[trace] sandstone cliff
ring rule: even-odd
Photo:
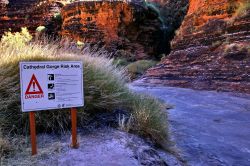
[[[72,38],[76,41],[79,41],[93,45],[103,46],[116,57],[122,57],[132,61],[140,59],[154,58],[158,58],[164,53],[168,52],[170,47],[169,42],[172,37],[173,32],[180,24],[182,19],[185,14],[185,9],[180,9],[186,6],[188,0],[182,0],[177,2],[174,0],[168,0],[158,1],[150,0],[147,4],[144,0],[114,1],[79,1],[71,2],[64,0],[0,0],[0,36],[9,29],[13,32],[20,31],[20,27],[27,27],[33,35],[38,26],[46,26],[46,34]],[[62,17],[62,22],[53,19],[53,15],[60,12]],[[163,14],[165,10],[169,14]]]
[[[10,30],[10,28],[12,32],[20,31],[21,27],[27,27],[33,35],[35,32],[37,27],[39,26],[43,26],[49,24],[50,21],[53,16],[55,12],[60,12],[60,9],[62,6],[59,1],[57,2],[49,0],[0,0],[0,36],[5,32]]]
[[[63,7],[61,12],[63,20],[62,31],[62,35],[87,43],[96,44],[103,46],[111,52],[115,52],[119,50],[116,56],[121,56],[122,51],[125,56],[136,55],[129,58],[143,59],[159,54],[158,50],[162,43],[163,33],[161,29],[162,24],[157,13],[144,6],[143,2],[138,1],[129,3],[120,1],[81,1],[72,3]]]
[[[144,81],[148,82],[168,85],[173,86],[189,87],[197,89],[209,89],[225,91],[234,91],[250,93],[250,19],[249,0],[223,0],[219,1],[213,0],[190,0],[188,13],[185,18],[172,43],[172,52],[164,58],[162,60],[157,66],[147,71]]]

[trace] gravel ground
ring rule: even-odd
[[[111,128],[103,128],[87,133],[79,130],[78,137],[78,141],[80,145],[78,149],[74,149],[70,148],[70,132],[60,136],[49,134],[37,135],[38,153],[36,156],[31,156],[30,143],[24,140],[29,140],[29,138],[20,138],[23,142],[23,146],[15,155],[3,160],[0,165],[35,166],[77,166],[120,166],[159,165],[159,166],[174,165],[180,166],[182,165],[174,156],[160,150],[155,149],[150,142],[146,142],[145,140],[134,135]]]

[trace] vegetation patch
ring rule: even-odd
[[[141,60],[131,63],[126,67],[131,78],[134,79],[139,76],[140,76],[144,73],[145,73],[146,70],[154,66],[154,64],[155,66],[157,62],[156,61],[148,60]]]
[[[118,58],[126,59],[128,61],[135,61],[136,59],[135,60],[135,55],[128,51],[124,50],[117,50],[114,55],[115,58],[120,59]]]
[[[21,32],[17,32],[13,33],[9,32],[4,32],[6,33],[2,36],[1,41],[1,45],[7,48],[8,45],[11,46],[13,45],[21,47],[23,46],[32,40],[32,37],[28,31],[28,29],[26,28],[21,28]],[[2,53],[1,51],[0,53]]]
[[[166,130],[166,125],[162,122],[166,120],[166,116],[164,112],[162,110],[166,109],[166,106],[162,105],[158,100],[148,96],[140,95],[134,95],[134,99],[132,103],[132,111],[133,109],[132,117],[132,121],[133,131],[134,131],[140,135],[145,135],[149,137],[153,135],[155,136],[154,138],[156,142],[161,144],[162,145],[170,145],[168,133],[167,135]]]
[[[44,26],[39,26],[35,29],[37,30],[35,31],[40,33],[45,31],[46,29],[46,27]]]
[[[250,9],[250,4],[248,0],[244,0],[246,1],[241,2],[235,7],[234,11],[235,11],[232,17],[229,21],[229,23],[232,23],[236,20],[246,16]]]
[[[225,53],[236,52],[247,52],[249,48],[249,46],[243,44],[237,43],[231,43],[233,44],[229,44],[225,45],[225,49],[224,50]]]
[[[113,60],[113,64],[117,66],[122,67],[126,66],[131,62],[128,62],[126,58],[117,58]]]
[[[116,109],[126,110],[131,117],[131,121],[129,131],[151,138],[152,140],[166,148],[168,140],[168,133],[167,116],[164,110],[167,107],[152,97],[139,95],[130,91],[126,84],[128,78],[125,73],[125,69],[116,67],[111,59],[104,56],[102,52],[98,52],[92,53],[86,50],[80,51],[73,51],[60,45],[53,43],[29,42],[26,37],[21,35],[19,42],[14,42],[19,33],[12,34],[7,32],[0,42],[0,56],[1,60],[0,65],[0,128],[4,134],[12,135],[13,134],[22,134],[27,135],[29,131],[29,122],[27,113],[22,113],[20,106],[19,61],[61,61],[75,60],[83,61],[84,67],[84,89],[85,107],[78,110],[78,126],[84,125],[85,120],[89,118],[89,113],[102,112],[110,112]],[[65,110],[56,110],[54,111],[42,111],[36,113],[36,118],[37,132],[57,132],[62,133],[70,129],[70,118],[69,111]],[[148,66],[147,62],[140,62],[144,65]]]
[[[232,43],[230,44],[226,44],[224,47],[224,57],[228,59],[235,60],[244,60],[247,56],[248,53],[249,55],[249,46],[247,44],[239,43]]]
[[[54,19],[60,21],[61,23],[62,19],[61,13],[55,13],[54,15]]]
[[[235,17],[241,17],[246,15],[247,13],[248,11],[249,13],[250,8],[250,4],[248,0],[246,0],[246,1],[240,4],[235,13]]]
[[[13,149],[12,148],[10,145],[9,141],[5,139],[4,140],[1,136],[0,139],[0,157],[1,155],[0,159],[0,161],[2,156],[6,156],[6,155],[10,154]]]

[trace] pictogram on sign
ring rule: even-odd
[[[33,74],[30,81],[26,91],[25,93],[25,97],[26,99],[35,98],[40,98],[44,97],[42,88],[41,87],[34,74]]]

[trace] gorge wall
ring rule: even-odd
[[[27,27],[32,34],[35,34],[37,26],[46,26],[46,33],[50,35],[52,34],[57,36],[70,38],[75,41],[80,41],[87,44],[96,45],[99,47],[104,47],[116,57],[121,57],[132,61],[140,59],[155,58],[159,55],[165,52],[166,43],[168,42],[165,38],[166,35],[163,22],[160,18],[159,14],[155,9],[150,6],[147,6],[143,0],[127,1],[128,2],[118,1],[72,1],[72,2],[60,0],[0,0],[0,37],[6,31],[10,31],[15,32],[20,31],[21,27]],[[62,19],[62,23],[56,22],[53,19],[54,14],[61,12]]]
[[[161,30],[162,24],[157,13],[145,7],[142,1],[139,1],[127,3],[120,1],[81,1],[72,3],[63,7],[61,12],[63,20],[62,29],[62,35],[78,40],[85,43],[97,44],[105,47],[109,51],[114,53],[114,56],[137,60],[153,57],[158,54],[160,54],[159,49],[160,45],[162,45],[163,31]]]
[[[15,32],[20,31],[21,27],[27,27],[32,34],[34,34],[38,26],[43,26],[49,24],[49,23],[53,17],[54,13],[59,12],[62,6],[59,2],[47,0],[0,0],[0,37],[5,32],[10,30],[10,28],[12,32]]]
[[[164,57],[161,62],[155,67],[147,71],[143,81],[147,82],[175,86],[188,87],[199,89],[209,89],[225,91],[234,91],[250,93],[250,50],[249,46],[250,38],[250,23],[249,0],[188,0],[148,0],[153,4],[146,3],[142,0],[133,0],[128,2],[116,1],[78,1],[70,3],[62,0],[0,0],[0,36],[6,31],[12,30],[12,32],[19,31],[21,27],[28,27],[31,33],[35,34],[36,28],[41,25],[47,27],[49,33],[71,38],[75,40],[94,45],[105,46],[108,51],[113,52],[114,57],[123,57],[132,61],[141,59],[154,58],[158,58],[160,54],[168,52],[169,42],[173,37],[174,31],[181,25],[180,29],[176,31],[176,35],[172,41],[171,46],[172,52]],[[61,12],[62,22],[58,25],[53,22],[54,13]],[[181,21],[185,15],[184,22]]]
[[[188,12],[180,28],[176,33],[176,36],[172,42],[172,52],[164,58],[162,60],[157,66],[148,70],[143,80],[147,82],[172,86],[189,87],[197,89],[206,89],[224,91],[233,91],[250,93],[250,19],[249,0],[223,0],[219,1],[215,0],[190,0]]]

